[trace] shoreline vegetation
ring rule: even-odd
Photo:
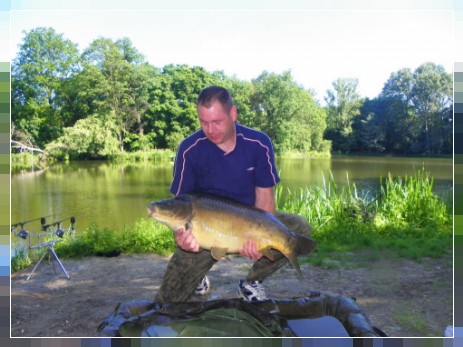
[[[453,232],[452,196],[442,197],[433,193],[434,179],[424,168],[416,171],[413,176],[397,177],[388,176],[380,179],[380,190],[375,196],[359,191],[353,182],[339,188],[332,176],[325,178],[323,187],[313,187],[291,191],[278,184],[276,192],[278,210],[299,214],[305,217],[313,227],[312,237],[318,242],[318,248],[312,253],[299,262],[309,262],[316,266],[333,266],[332,259],[342,265],[350,251],[366,249],[379,251],[369,253],[369,258],[374,253],[378,257],[386,250],[398,257],[402,257],[417,260],[424,257],[439,258],[452,252]],[[54,246],[62,258],[81,258],[89,256],[125,253],[154,253],[162,255],[169,255],[176,249],[172,233],[166,226],[144,217],[121,231],[116,231],[93,224],[81,232],[74,234],[66,233],[61,241]],[[11,260],[11,271],[15,272],[29,266],[43,254],[44,249],[28,250],[13,244],[14,255]],[[156,154],[148,153],[144,156],[134,156],[130,154],[116,160],[172,160],[174,152],[162,151]],[[27,163],[29,159],[15,155],[11,159],[16,167],[19,163]],[[328,254],[331,261],[330,265],[325,262]]]
[[[22,170],[43,169],[56,162],[71,161],[70,159],[58,159],[51,157],[39,152],[34,152],[24,151],[20,153],[14,153],[10,154],[12,174]],[[173,161],[175,157],[175,151],[167,149],[155,149],[150,151],[122,152],[111,155],[101,160],[117,163],[132,162],[156,162],[162,160],[169,160]],[[314,158],[322,158],[341,157],[348,154],[339,154],[327,152],[311,152],[303,153],[295,151],[289,151],[283,153],[277,154],[277,157],[293,159]],[[400,157],[445,158],[453,158],[452,154],[446,155],[442,154],[438,155],[406,155],[394,154],[392,155],[385,155],[389,157]],[[353,153],[347,155],[360,157],[364,156],[379,157],[384,157],[385,153]]]

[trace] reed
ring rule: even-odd
[[[434,179],[427,173],[423,170],[418,170],[413,176],[402,178],[401,177],[393,178],[390,174],[385,181],[381,180],[381,198],[377,203],[377,209],[383,219],[389,220],[390,224],[398,226],[403,225],[414,225],[417,230],[427,229],[431,226],[435,227],[435,233],[442,232],[441,227],[450,225],[451,217],[446,210],[448,210],[444,201],[433,193]]]
[[[337,251],[340,244],[346,249],[395,249],[398,255],[413,258],[425,256],[439,256],[450,251],[452,243],[452,216],[448,203],[433,192],[434,179],[422,169],[415,172],[414,176],[402,178],[389,176],[380,180],[380,190],[376,197],[368,192],[360,192],[355,185],[347,179],[347,184],[339,188],[331,174],[327,180],[323,178],[323,187],[311,187],[294,192],[287,190],[285,193],[280,185],[276,188],[277,205],[280,210],[304,216],[313,227],[312,237],[327,250]]]

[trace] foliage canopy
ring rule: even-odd
[[[277,153],[299,152],[305,154],[334,151],[342,153],[357,152],[420,154],[450,154],[452,150],[452,77],[442,67],[431,63],[424,63],[414,71],[405,68],[391,74],[379,96],[372,100],[362,98],[357,91],[358,80],[354,78],[337,78],[325,98],[326,106],[321,106],[312,93],[295,81],[290,71],[279,73],[264,71],[249,82],[225,75],[222,71],[209,72],[200,66],[168,65],[161,68],[150,65],[127,37],[120,39],[97,38],[80,53],[75,44],[50,28],[36,28],[26,33],[18,54],[12,65],[12,138],[29,146],[46,148],[58,158],[105,158],[117,152],[146,151],[154,148],[175,150],[181,140],[199,128],[196,112],[196,97],[202,89],[211,85],[222,85],[231,91],[239,112],[239,121],[245,125],[262,130],[271,137]]]

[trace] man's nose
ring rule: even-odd
[[[214,128],[213,124],[210,124],[206,125],[206,132],[208,133],[212,133],[214,129]]]

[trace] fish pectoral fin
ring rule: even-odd
[[[262,255],[266,257],[270,260],[273,261],[275,260],[274,255],[271,250],[271,247],[267,247],[263,249],[262,249],[259,251]]]
[[[211,247],[211,253],[212,257],[216,260],[219,260],[225,256],[227,252],[228,248]]]

